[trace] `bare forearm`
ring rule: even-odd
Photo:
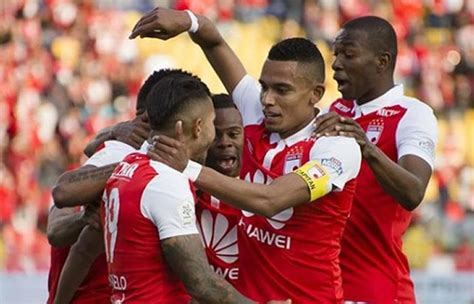
[[[199,28],[198,32],[190,35],[193,41],[201,47],[209,62],[230,94],[231,94],[235,87],[246,74],[246,70],[236,55],[221,35],[214,24],[208,19],[202,16],[198,16]]]
[[[89,204],[100,200],[107,181],[118,163],[98,168],[82,169],[64,173],[59,179],[52,192],[55,205],[61,208]]]
[[[250,183],[233,178],[228,177],[218,173],[214,170],[206,167],[204,167],[195,183],[200,189],[213,195],[218,198],[235,207],[268,217],[270,217],[277,213],[290,207],[298,205],[310,201],[309,191],[306,185],[299,177],[287,175],[278,178],[268,185],[255,183]]]
[[[59,216],[54,218],[50,216],[48,222],[47,232],[48,240],[51,245],[55,247],[61,247],[68,246],[74,243],[85,226],[87,222],[82,218],[83,212],[77,213],[76,211],[75,213],[62,216]]]
[[[170,267],[180,278],[191,296],[198,301],[204,303],[254,303],[243,296],[237,291],[227,282],[213,272],[207,262],[201,242],[198,235],[188,235],[184,236],[175,237],[162,241],[161,246],[167,263]]]
[[[402,207],[410,211],[416,208],[422,200],[426,186],[418,177],[387,157],[377,146],[364,157],[373,172],[378,182],[386,192],[395,198]]]
[[[82,283],[88,274],[92,265],[96,259],[103,251],[103,245],[102,233],[88,226],[82,231],[76,243],[71,248],[61,273],[58,285],[57,292],[54,303],[59,304],[70,303]]]

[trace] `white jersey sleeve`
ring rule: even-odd
[[[122,161],[125,157],[127,155],[131,153],[137,151],[133,147],[119,141],[112,140],[104,142],[104,147],[92,155],[82,166],[91,165],[97,167],[101,167]]]
[[[398,159],[406,155],[414,155],[424,159],[433,169],[435,154],[435,148],[437,143],[438,133],[437,121],[432,110],[428,105],[424,104],[417,100],[411,100],[412,102],[405,115],[399,123],[396,133],[396,142],[398,154]]]
[[[310,152],[310,161],[315,160],[319,162],[326,170],[329,174],[332,185],[336,187],[338,191],[342,191],[346,183],[352,179],[356,178],[359,172],[362,158],[359,146],[353,138],[351,138],[340,136],[335,136],[331,137],[323,137],[317,140]]]
[[[232,97],[235,104],[239,110],[241,114],[243,121],[243,126],[259,124],[263,121],[264,116],[263,115],[262,106],[260,100],[261,87],[257,80],[250,76],[251,75],[247,75],[242,78],[238,84],[234,89],[232,93]]]
[[[141,212],[143,216],[153,222],[157,229],[161,240],[172,237],[185,235],[198,234],[196,223],[194,199],[188,179],[181,173],[163,165],[152,161],[151,165],[160,173],[150,181],[144,190],[141,200]]]

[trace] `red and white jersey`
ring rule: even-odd
[[[411,220],[411,213],[403,208],[393,197],[383,190],[367,163],[364,160],[357,181],[357,186],[352,211],[343,237],[341,257],[341,266],[343,273],[345,300],[373,303],[415,303],[413,284],[409,275],[409,266],[406,258],[402,251],[402,237]],[[375,144],[391,159],[396,162],[404,155],[415,155],[426,161],[432,167],[437,136],[437,122],[430,107],[416,99],[404,96],[402,86],[396,86],[378,98],[359,107],[353,100],[336,100],[329,109],[345,117],[354,118],[366,132],[367,137]]]
[[[76,292],[74,297],[71,303],[78,304],[101,303],[110,302],[111,289],[109,283],[105,253],[98,256],[91,267],[88,274]],[[120,161],[128,154],[136,150],[132,147],[119,141],[106,141],[82,166],[89,165],[99,167],[109,165]],[[54,247],[51,248],[51,262],[50,271],[48,279],[48,284],[49,296],[47,302],[49,304],[54,302],[61,272],[70,250],[70,246],[58,248]]]
[[[273,179],[293,171],[309,161],[316,160],[326,169],[335,190],[316,201],[285,210],[268,219],[245,211],[239,225],[239,256],[240,270],[238,289],[247,296],[257,301],[280,300],[291,298],[294,303],[341,303],[343,299],[342,283],[338,257],[340,250],[340,242],[347,218],[350,212],[355,186],[355,178],[359,171],[361,159],[360,150],[354,139],[342,137],[321,138],[317,140],[312,136],[313,121],[292,136],[282,139],[278,134],[266,132],[263,122],[263,115],[260,100],[260,85],[249,76],[245,76],[233,92],[233,98],[243,117],[245,132],[242,178],[253,183],[270,183]]]
[[[117,166],[107,183],[103,198],[105,209],[104,234],[106,251],[109,270],[109,279],[113,288],[112,303],[187,303],[191,300],[182,283],[167,265],[161,249],[160,241],[168,238],[186,235],[197,234],[194,204],[195,200],[191,183],[183,174],[163,164],[151,160],[146,154],[146,142],[139,152],[130,154]]]
[[[199,197],[196,207],[197,226],[201,235],[209,263],[215,272],[223,277],[234,286],[239,276],[239,267],[238,228],[238,224],[242,214],[240,209],[236,209],[222,202],[218,199],[206,193],[202,193]]]

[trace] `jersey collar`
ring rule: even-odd
[[[142,154],[147,154],[148,150],[150,145],[147,140],[145,140],[139,150],[139,152],[144,153]]]
[[[278,142],[282,142],[287,146],[291,146],[295,144],[300,141],[304,140],[312,136],[312,133],[314,129],[313,125],[315,120],[314,118],[310,123],[305,126],[305,127],[294,134],[284,139],[282,139],[278,133],[271,133],[269,139],[270,144],[274,144]]]
[[[394,103],[393,102],[404,95],[404,90],[403,85],[395,85],[395,86],[382,95],[362,105],[358,105],[354,100],[355,117],[359,117],[359,116],[368,114],[375,111]]]

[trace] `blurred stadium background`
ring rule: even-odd
[[[304,35],[316,41],[326,59],[328,72],[327,91],[320,107],[326,107],[338,94],[330,69],[331,55],[330,42],[344,21],[361,15],[374,14],[386,18],[395,26],[399,39],[399,54],[397,64],[397,82],[404,84],[410,95],[416,96],[433,107],[438,118],[440,133],[435,171],[423,204],[417,209],[411,226],[405,236],[405,251],[408,255],[414,275],[419,303],[474,303],[474,0],[340,0],[200,0],[153,1],[147,0],[0,0],[0,303],[44,303],[47,291],[46,278],[49,265],[49,247],[45,234],[48,209],[52,203],[50,191],[59,174],[68,169],[76,167],[85,159],[81,151],[90,138],[102,128],[133,116],[137,91],[142,81],[152,70],[167,67],[181,67],[200,75],[215,93],[225,91],[198,47],[185,35],[166,43],[154,40],[131,41],[127,38],[134,23],[142,13],[157,5],[182,9],[189,8],[216,21],[221,32],[234,49],[252,75],[257,76],[271,44],[282,38]]]

